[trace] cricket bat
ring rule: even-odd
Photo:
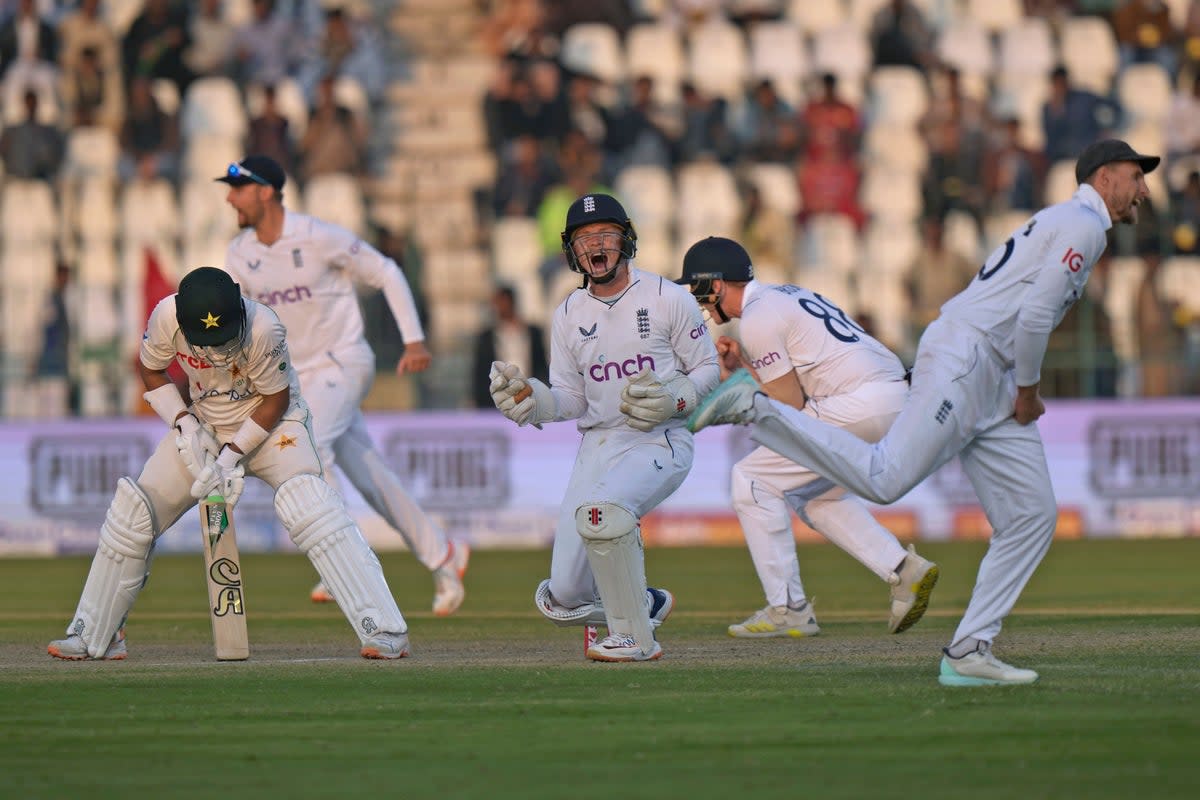
[[[246,660],[249,654],[242,579],[240,571],[240,560],[230,510],[222,496],[211,495],[199,503],[207,586],[216,657],[218,661]]]

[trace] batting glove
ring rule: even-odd
[[[242,455],[225,444],[216,459],[203,468],[191,486],[191,496],[198,500],[214,495],[222,496],[231,509],[236,504],[244,489],[244,467],[239,463]]]
[[[622,390],[619,409],[626,417],[627,424],[640,431],[649,432],[671,418],[687,416],[696,407],[697,395],[694,384],[685,376],[679,375],[664,383],[651,369],[646,368],[633,377]]]
[[[211,463],[221,448],[210,428],[201,424],[193,414],[189,413],[176,420],[176,444],[180,457],[193,479],[197,478],[206,465]]]
[[[526,379],[517,365],[501,361],[494,361],[489,374],[491,381],[489,389],[495,405],[506,417],[522,426],[527,424],[535,417],[536,401],[533,395],[533,388]]]

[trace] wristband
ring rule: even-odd
[[[170,427],[174,427],[180,414],[187,413],[187,408],[176,386],[170,382],[143,394],[143,398],[163,421]]]
[[[251,418],[246,418],[229,443],[235,446],[245,454],[249,454],[264,442],[269,437],[269,432],[265,430]]]

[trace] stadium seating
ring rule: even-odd
[[[686,64],[680,35],[668,24],[644,23],[632,27],[626,37],[624,73],[632,80],[642,76],[648,76],[654,80],[655,99],[666,104],[678,101],[680,85],[686,73]]]
[[[790,21],[762,22],[751,29],[749,35],[750,63],[750,79],[769,79],[779,96],[794,107],[798,107],[803,97],[802,80],[810,71],[806,45],[799,27]]]
[[[715,21],[711,21],[692,30],[688,40],[687,56],[688,74],[700,92],[721,97],[731,101],[740,101],[749,75],[749,67],[745,40],[740,30],[732,24]]]
[[[609,84],[615,84],[624,77],[623,63],[624,59],[621,41],[615,29],[603,23],[578,23],[567,29],[563,35],[561,56],[562,63],[571,70],[594,76]]]

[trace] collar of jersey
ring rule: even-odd
[[[1089,209],[1098,215],[1102,222],[1104,231],[1110,229],[1113,224],[1105,202],[1094,188],[1089,184],[1080,184],[1075,196],[1085,208]]]

